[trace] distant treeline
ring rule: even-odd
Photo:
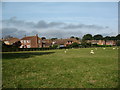
[[[83,36],[82,39],[83,40],[120,40],[120,34],[119,34],[116,36],[107,36],[103,37],[103,36],[99,34],[92,36],[91,34],[87,34]]]

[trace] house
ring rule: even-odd
[[[0,39],[0,41],[3,41],[3,39]]]
[[[16,42],[19,41],[20,41],[20,39],[13,37],[14,38],[10,38],[3,40],[6,45],[11,45]]]
[[[112,46],[116,45],[116,41],[114,40],[107,40],[106,43],[106,45],[114,45]]]
[[[114,40],[106,40],[108,41],[102,40],[87,40],[87,43],[95,44],[100,45],[116,45],[116,41]]]
[[[80,41],[74,38],[70,38],[66,39],[58,39],[52,40],[52,44],[62,45],[63,46],[67,46],[75,42],[79,44],[80,44]]]
[[[38,37],[37,33],[35,36],[26,36],[24,37],[20,40],[22,45],[21,44],[20,48],[38,48],[43,47],[42,43],[42,39]]]
[[[42,41],[42,47],[50,47],[52,44],[52,40],[50,39],[45,39],[43,40]]]
[[[101,45],[105,45],[105,40],[98,40],[98,43],[96,44]]]
[[[87,40],[87,43],[95,44],[100,45],[105,45],[105,41],[103,40]]]
[[[66,46],[71,44],[75,42],[79,44],[80,44],[79,40],[74,39],[76,38],[61,39],[57,39],[53,40],[49,39],[42,39],[38,37],[38,35],[34,36],[28,36],[24,37],[20,40],[22,45],[21,44],[20,48],[38,48],[45,47],[49,47],[55,44],[60,45]]]
[[[96,40],[88,40],[85,42],[93,44],[96,44],[100,41]]]

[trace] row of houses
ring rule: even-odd
[[[87,43],[95,44],[100,45],[110,45],[115,46],[116,45],[116,41],[114,40],[106,40],[108,41],[102,40],[87,40]]]
[[[38,37],[37,33],[35,36],[26,36],[20,39],[16,38],[10,38],[3,40],[5,44],[10,45],[11,45],[16,42],[19,41],[21,42],[21,44],[20,48],[38,48],[45,47],[49,47],[53,45],[58,45],[62,47],[66,47],[66,46],[71,44],[75,42],[79,44],[81,44],[81,41],[74,38],[62,39],[57,39],[53,40],[49,39],[43,39],[39,37]],[[102,45],[116,45],[116,42],[112,40],[105,41],[103,40],[87,40],[88,43]]]
[[[61,39],[57,39],[53,40],[49,39],[43,39],[39,37],[38,37],[37,33],[35,36],[26,36],[21,39],[15,38],[11,38],[3,40],[5,44],[10,45],[11,45],[16,42],[19,41],[21,42],[21,44],[20,48],[38,48],[45,47],[49,47],[53,45],[57,45],[64,46],[64,47],[71,44],[75,42],[79,44],[80,44],[80,41],[75,39],[75,38]]]

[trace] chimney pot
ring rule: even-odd
[[[38,34],[35,35],[38,36]]]

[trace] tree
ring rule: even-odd
[[[120,46],[120,35],[119,33],[116,37],[117,42],[116,43],[117,46]]]
[[[55,44],[51,46],[54,48],[58,48],[58,45]]]
[[[47,38],[43,37],[41,39],[43,40]]]
[[[80,38],[76,37],[75,36],[76,40],[80,40]]]
[[[2,51],[18,51],[18,49],[21,45],[21,42],[19,41],[16,42],[11,45],[6,45],[2,40]]]
[[[82,47],[86,47],[84,48],[88,47],[91,47],[91,43],[87,43],[86,41],[82,41],[81,43]]]
[[[94,40],[103,40],[103,36],[99,34],[93,36]]]
[[[72,38],[76,38],[73,36],[69,37]]]
[[[105,40],[105,46],[107,41],[107,40],[111,40],[111,37],[109,36],[107,36],[102,39]]]
[[[18,42],[13,43],[13,47],[19,48],[21,46],[21,42],[20,41],[16,41]]]
[[[114,36],[112,36],[111,35],[110,40],[116,40],[118,39]]]
[[[79,45],[79,44],[75,42],[70,45],[72,47],[78,47]]]
[[[14,38],[12,36],[8,35],[3,38],[5,39]]]
[[[111,37],[109,36],[107,36],[102,39],[106,40],[111,40]]]
[[[51,40],[56,40],[58,38],[51,38]]]
[[[120,40],[120,35],[119,33],[116,37],[117,40]]]
[[[116,43],[117,46],[120,46],[120,41],[119,39]]]
[[[72,36],[69,38],[75,38],[77,40],[81,40],[79,39],[81,38]]]
[[[13,51],[13,49],[12,45],[7,45],[3,42],[5,41],[0,42],[2,43],[2,52],[11,51]]]
[[[92,40],[92,35],[91,34],[87,34],[83,36],[82,40]]]

